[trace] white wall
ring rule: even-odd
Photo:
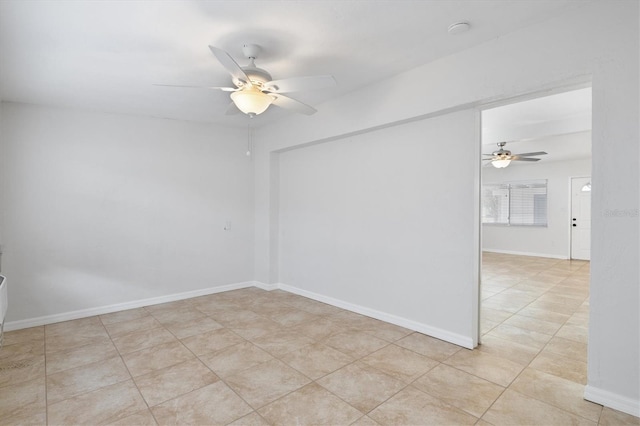
[[[551,88],[590,81],[593,88],[593,160],[591,299],[587,399],[640,416],[640,271],[638,267],[640,222],[634,214],[639,206],[639,144],[638,114],[639,38],[638,1],[597,1],[571,12],[525,28],[473,48],[430,63],[376,84],[375,88],[357,90],[341,98],[318,105],[319,112],[311,117],[291,117],[261,129],[256,133],[255,172],[255,279],[272,284],[278,280],[278,233],[274,231],[274,219],[279,213],[276,193],[279,187],[273,173],[272,155],[276,150],[337,139],[419,117],[477,105],[486,105],[534,92],[543,93]],[[477,166],[471,161],[467,164],[457,161],[456,166],[460,171]],[[609,217],[606,212],[613,209],[629,213],[623,216]],[[471,244],[476,235],[472,233],[466,236]]]
[[[486,224],[482,226],[482,244],[483,250],[537,256],[561,258],[566,259],[570,257],[570,202],[571,198],[570,187],[570,177],[591,177],[591,159],[578,159],[570,161],[560,161],[544,162],[544,156],[542,161],[536,163],[516,164],[512,163],[508,168],[498,169],[491,167],[483,167],[483,183],[497,183],[513,181],[547,179],[547,215],[548,223],[547,227],[511,226],[503,226]],[[580,136],[589,139],[586,143],[590,143],[590,132],[580,134]]]
[[[3,206],[0,224],[4,249],[3,272],[8,278],[10,300],[7,321],[18,321],[181,293],[251,280],[252,258],[252,164],[245,154],[244,131],[202,124],[2,103],[0,112],[3,124],[0,146],[0,200]],[[223,231],[227,219],[233,223],[230,231]]]
[[[434,155],[443,145],[460,153],[456,158],[465,163],[472,162],[476,152],[467,148],[474,136],[475,111],[465,111],[375,131],[335,141],[280,153],[280,204],[280,281],[300,292],[309,292],[368,309],[382,318],[394,316],[395,322],[473,348],[475,336],[471,324],[475,306],[471,291],[477,283],[476,247],[468,239],[477,220],[474,209],[474,195],[478,181],[478,169],[459,170],[446,162],[434,161]]]

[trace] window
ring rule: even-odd
[[[534,181],[508,182],[495,184],[482,184],[482,223],[518,226],[547,226],[547,180],[536,180]]]

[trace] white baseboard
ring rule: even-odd
[[[570,259],[566,256],[559,255],[553,254],[549,254],[529,252],[514,251],[510,250],[493,249],[487,248],[483,248],[482,251],[487,252],[516,255],[538,257],[549,258],[566,260]]]
[[[640,417],[640,401],[632,399],[607,391],[593,387],[588,384],[585,388],[584,397],[586,400],[614,409],[631,415],[636,417]]]
[[[473,349],[473,342],[472,338],[454,333],[401,317],[312,292],[281,283],[269,284],[256,281],[249,281],[233,284],[203,289],[163,296],[104,306],[56,314],[5,323],[4,331],[9,331],[83,318],[147,306],[154,305],[233,290],[251,287],[255,287],[269,291],[280,289],[350,311],[374,318],[431,336],[466,348]]]
[[[256,281],[254,281],[254,286],[267,291],[270,291],[278,289],[278,284],[267,284],[262,282]]]
[[[22,320],[7,322],[4,327],[4,331],[11,331],[26,328],[45,325],[54,323],[110,313],[130,309],[160,304],[175,301],[233,290],[256,286],[262,288],[254,281],[248,281],[233,284],[196,290],[151,298],[92,308],[44,316]]]
[[[474,349],[473,340],[471,337],[464,336],[404,318],[373,309],[354,304],[330,297],[315,293],[288,285],[280,283],[276,287],[285,291],[302,296],[337,307],[393,324],[412,330],[470,349]]]

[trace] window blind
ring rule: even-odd
[[[547,226],[547,180],[533,180],[531,181],[507,182],[491,184],[483,184],[482,197],[482,222],[486,223],[519,226]]]

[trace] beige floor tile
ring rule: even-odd
[[[129,380],[131,377],[121,358],[118,356],[109,359],[59,372],[47,376],[47,403],[51,404],[113,384]]]
[[[481,318],[486,319],[490,321],[500,323],[506,320],[513,315],[513,313],[496,309],[487,308],[483,306],[481,313]]]
[[[304,374],[308,377],[315,380],[328,374],[352,362],[354,358],[328,346],[321,343],[314,343],[309,345],[288,353],[281,357],[282,361]]]
[[[505,388],[475,376],[448,366],[441,364],[413,383],[413,386],[420,390],[429,394],[476,417],[481,417],[484,413],[499,396],[503,392]]]
[[[245,309],[236,309],[234,310],[226,310],[220,313],[211,313],[210,316],[219,323],[226,327],[233,328],[243,328],[265,320],[266,318],[252,311]]]
[[[242,337],[250,341],[254,341],[266,335],[276,333],[284,330],[285,327],[274,321],[265,318],[257,322],[241,325],[237,327],[232,327],[231,330]]]
[[[19,330],[9,331],[4,331],[4,339],[3,348],[19,343],[32,342],[39,342],[44,343],[44,326],[37,327],[33,327]]]
[[[315,383],[312,383],[262,408],[258,411],[269,423],[283,425],[290,424],[294,418],[297,424],[318,425],[349,425],[364,414]]]
[[[167,325],[167,329],[179,339],[183,339],[192,336],[206,332],[222,328],[223,326],[212,319],[206,317],[184,322],[179,322]]]
[[[599,425],[604,426],[623,426],[640,425],[640,418],[615,410],[605,407],[602,412]]]
[[[137,309],[132,309],[101,315],[99,317],[104,326],[111,324],[121,322],[126,322],[146,317],[150,315],[148,311],[144,308],[135,308]]]
[[[412,382],[439,364],[439,362],[410,350],[392,344],[381,349],[363,358],[363,362],[387,374],[408,384]]]
[[[557,337],[559,337],[581,343],[586,344],[588,343],[588,328],[586,327],[578,326],[569,324],[563,326],[556,334]]]
[[[151,314],[159,313],[167,311],[178,311],[184,309],[188,309],[193,307],[193,299],[185,299],[159,304],[143,307],[147,312]]]
[[[92,317],[81,320],[77,320],[45,326],[45,334],[46,352],[50,353],[58,351],[71,349],[77,347],[109,341],[110,338],[105,328],[97,317]]]
[[[516,314],[504,321],[505,325],[516,327],[552,336],[559,330],[562,325],[558,323],[528,317],[521,315]]]
[[[583,400],[584,386],[568,380],[530,368],[526,368],[518,377],[509,388],[531,397],[555,406],[571,413],[595,422],[598,422],[602,410],[602,406]]]
[[[370,321],[364,325],[356,326],[359,330],[389,342],[394,342],[413,333],[413,331],[403,327],[381,321],[376,319],[370,318]]]
[[[152,316],[149,315],[130,320],[106,324],[105,327],[110,336],[114,338],[135,332],[143,331],[160,327],[162,325]]]
[[[443,362],[460,370],[461,370],[497,384],[501,386],[508,386],[522,370],[525,366],[500,357],[476,350],[464,350],[458,352]]]
[[[210,385],[151,408],[154,415],[159,425],[217,425],[229,423],[250,413],[252,409],[226,385],[221,380]]]
[[[239,372],[225,378],[226,383],[254,408],[257,409],[305,385],[311,381],[308,378],[297,371],[289,367],[281,361],[274,359]]]
[[[152,313],[153,317],[165,326],[169,326],[181,323],[193,321],[206,318],[206,315],[192,306],[188,306],[180,309],[172,310],[167,310],[157,311]]]
[[[283,326],[292,326],[306,322],[310,322],[318,319],[318,316],[310,313],[306,311],[291,307],[286,306],[276,311],[272,311],[264,315]]]
[[[48,423],[53,425],[88,424],[101,424],[112,423],[137,413],[147,408],[143,399],[132,380],[129,380],[74,397],[48,406]]]
[[[544,352],[550,352],[585,363],[587,362],[587,344],[554,336],[544,348]]]
[[[1,397],[0,398],[0,423],[9,425],[12,424],[20,424],[7,421],[10,419],[17,419],[28,418],[46,413],[46,391],[45,378],[43,377],[13,385],[10,385],[0,388]]]
[[[288,353],[299,349],[312,343],[313,343],[313,340],[287,329],[281,329],[283,330],[268,334],[254,340],[253,343],[278,358]]]
[[[200,361],[196,359],[187,361],[146,374],[135,378],[134,380],[139,390],[149,406],[154,406],[168,400],[216,382],[219,378],[213,373]]]
[[[7,360],[8,362],[37,357],[45,354],[45,346],[44,341],[24,341],[5,346],[3,344],[2,350],[0,350],[0,360]]]
[[[540,350],[531,347],[490,335],[482,336],[481,343],[476,349],[476,350],[496,356],[526,366],[536,357]]]
[[[195,358],[193,354],[179,342],[176,341],[155,346],[138,351],[123,355],[122,357],[132,376],[135,377],[139,376]]]
[[[324,317],[318,320],[313,322],[300,324],[289,329],[294,332],[317,341],[321,341],[331,336],[331,335],[340,333],[344,331],[344,328],[336,322],[328,318]]]
[[[155,419],[149,409],[146,409],[111,423],[108,423],[109,426],[153,426],[157,425]]]
[[[413,333],[402,339],[398,340],[395,344],[428,357],[437,361],[442,361],[462,349],[461,347],[420,333]]]
[[[257,413],[253,412],[229,424],[229,426],[270,426],[272,423],[267,422],[264,418]]]
[[[365,414],[405,387],[405,383],[361,362],[348,365],[318,380],[316,382]]]
[[[540,350],[545,346],[547,342],[551,339],[552,335],[540,333],[522,328],[509,325],[504,323],[497,326],[488,333],[487,336],[491,336],[511,341]]]
[[[573,415],[567,412],[533,398],[524,395],[512,390],[507,389],[502,395],[484,415],[483,419],[496,426],[505,425],[556,425],[560,426],[573,425],[595,425],[597,424],[578,416]]]
[[[106,341],[95,344],[92,344],[79,347],[66,351],[56,352],[48,354],[46,360],[46,366],[47,374],[53,374],[62,371],[118,356],[119,354],[112,341]]]
[[[382,425],[391,425],[395,426],[406,425],[471,425],[475,424],[478,419],[445,403],[438,399],[424,393],[411,386],[409,386],[397,394],[368,414],[372,419]]]
[[[375,421],[368,416],[364,416],[359,419],[350,425],[353,426],[377,426],[380,424],[379,423]]]
[[[199,355],[214,352],[245,341],[244,339],[228,329],[218,329],[188,337],[182,340],[185,346],[189,348],[194,354]]]
[[[540,308],[533,307],[530,305],[517,312],[517,314],[550,322],[554,322],[558,323],[562,325],[570,318],[570,314],[559,313]]]
[[[309,299],[302,297],[285,302],[288,304],[297,308],[308,312],[312,314],[323,316],[329,315],[333,315],[342,311],[342,309],[320,302]]]
[[[33,412],[8,418],[0,418],[0,424],[5,425],[34,425],[34,426],[47,424],[46,419],[47,417],[45,408],[43,408],[37,412]]]
[[[573,381],[580,384],[586,385],[587,363],[568,358],[551,352],[544,351],[531,362],[530,367],[551,374]]]
[[[166,343],[175,342],[178,340],[169,331],[164,328],[154,328],[154,329],[138,331],[121,336],[113,338],[113,342],[120,354],[125,354]]]
[[[355,358],[363,357],[389,344],[386,340],[383,340],[361,331],[349,330],[331,336],[322,342],[346,354]]]
[[[244,342],[226,348],[219,351],[200,356],[200,358],[209,368],[222,377],[226,377],[246,369],[250,368],[267,361],[274,359],[270,354],[249,342]]]
[[[44,377],[45,375],[45,355],[37,355],[39,356],[24,357],[20,359],[8,358],[0,360],[0,388]]]

